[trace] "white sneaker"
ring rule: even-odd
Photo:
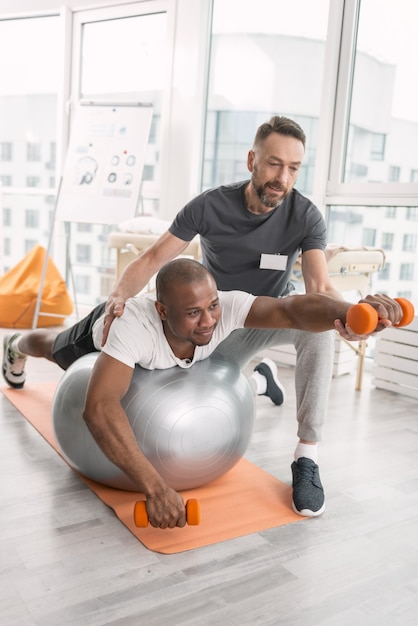
[[[7,383],[12,387],[18,389],[23,387],[25,382],[25,369],[26,357],[12,350],[11,345],[14,340],[19,336],[19,332],[11,335],[6,335],[3,340],[3,359],[2,368],[3,376]]]

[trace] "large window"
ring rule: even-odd
[[[57,106],[60,81],[63,71],[62,43],[60,39],[59,16],[0,20],[0,178],[3,188],[3,203],[12,217],[4,223],[3,238],[10,243],[3,249],[0,272],[5,271],[18,262],[34,244],[47,245],[51,199],[48,193],[51,177],[55,172],[55,162],[50,161],[51,147],[57,141]],[[30,195],[34,187],[38,192]]]
[[[167,56],[167,13],[163,11],[130,15],[113,19],[97,13],[81,15],[80,26],[80,91],[76,96],[83,100],[95,102],[134,103],[140,102],[153,105],[153,119],[145,162],[146,167],[142,185],[138,213],[151,213],[158,208],[160,192],[160,180],[159,163],[162,104],[162,96],[166,80]],[[148,11],[156,7],[155,3],[147,3],[152,5]],[[138,13],[141,9],[141,3],[138,3]]]
[[[153,105],[153,119],[146,153],[144,170],[136,214],[152,215],[159,209],[161,177],[160,172],[161,128],[163,93],[167,83],[167,14],[164,2],[154,0],[146,2],[128,3],[122,6],[105,7],[81,12],[75,15],[73,26],[73,42],[71,98],[75,103],[84,102],[128,105],[143,103]],[[117,228],[121,218],[115,209],[114,225],[95,223],[87,226],[73,221],[67,224],[66,235],[69,246],[69,261],[72,268],[78,300],[81,305],[93,305],[106,299],[115,280],[115,264],[114,251],[109,250],[107,241],[109,231]]]
[[[260,0],[252,3],[239,0],[214,0],[204,159],[202,187],[206,188],[245,179],[249,176],[246,164],[247,154],[252,144],[257,127],[274,115],[286,115],[298,121],[307,135],[307,151],[297,184],[299,190],[306,193],[312,191],[316,149],[318,119],[320,114],[329,0],[293,0]]]
[[[338,197],[344,204],[344,198],[351,197],[355,203],[375,204],[377,199],[387,205],[390,197],[394,205],[415,206],[418,192],[418,179],[415,175],[416,167],[416,147],[418,140],[418,92],[414,78],[416,72],[415,63],[418,53],[418,40],[416,36],[416,26],[418,18],[418,6],[415,0],[400,0],[396,3],[378,0],[352,0],[343,3],[345,9],[341,13],[342,38],[334,48],[331,57],[337,65],[334,115],[333,120],[332,149],[329,161],[329,180],[326,193],[333,204]]]
[[[418,46],[417,32],[418,6],[414,0],[400,0],[395,3],[378,0],[361,0],[359,12],[352,92],[344,173],[344,182],[410,182],[410,172],[416,165],[416,147],[418,140],[418,92],[415,81]]]
[[[418,259],[416,244],[418,229],[412,218],[417,210],[418,186],[416,148],[418,140],[418,93],[415,82],[415,59],[418,53],[416,26],[418,18],[418,6],[414,0],[400,0],[397,4],[376,0],[354,0],[344,4],[335,101],[333,133],[329,158],[329,177],[326,196],[329,205],[327,212],[329,240],[350,246],[379,245],[386,251],[386,269],[373,277],[373,291],[385,291],[392,296],[407,296],[418,304],[418,288],[416,270]],[[376,234],[374,244],[371,232]]]

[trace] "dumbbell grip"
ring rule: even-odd
[[[365,302],[361,302],[361,303],[351,306],[347,312],[346,321],[355,334],[362,335],[366,335],[374,332],[378,324],[378,315],[376,310],[369,304]],[[401,321],[397,324],[394,325],[397,327],[402,327],[411,323],[414,317],[415,313],[413,304],[405,298],[396,298],[395,299],[401,307],[403,315]]]
[[[196,499],[189,499],[186,503],[185,507],[186,509],[186,520],[188,525],[199,525],[201,516],[200,507],[200,502]],[[136,527],[147,527],[149,523],[148,514],[146,508],[146,502],[141,500],[135,503],[134,512],[134,519]]]

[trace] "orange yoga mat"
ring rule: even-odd
[[[245,459],[241,459],[235,467],[222,477],[203,487],[182,492],[185,501],[191,498],[198,498],[201,506],[201,522],[199,526],[189,526],[174,529],[136,528],[133,518],[134,505],[137,500],[145,498],[142,494],[119,490],[102,485],[83,476],[76,472],[80,477],[103,502],[113,509],[119,519],[148,549],[165,554],[171,554],[193,549],[243,536],[304,519],[293,512],[291,505],[291,488]],[[51,419],[51,405],[56,383],[41,383],[35,386],[28,385],[23,389],[1,388],[2,392],[10,401],[50,444],[59,453],[54,437]]]

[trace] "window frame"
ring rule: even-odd
[[[385,183],[353,183],[343,182],[344,167],[350,117],[351,94],[354,72],[357,32],[361,0],[338,0],[342,10],[340,48],[332,52],[338,60],[336,89],[333,95],[335,102],[332,136],[329,158],[329,174],[325,197],[326,205],[350,204],[372,206],[381,205],[417,206],[418,183],[395,182]]]
[[[71,114],[80,100],[81,76],[81,49],[83,26],[90,22],[130,17],[163,11],[167,13],[167,35],[168,63],[167,80],[162,97],[162,127],[160,153],[161,179],[165,183],[161,185],[159,215],[163,219],[172,219],[187,201],[200,190],[201,164],[203,149],[206,78],[208,64],[212,0],[144,0],[140,2],[120,4],[87,10],[75,11],[73,23],[73,48],[71,82]]]

